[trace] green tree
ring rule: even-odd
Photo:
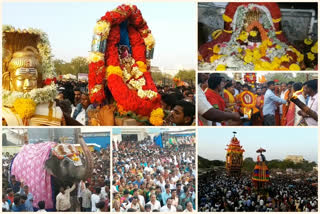
[[[53,62],[57,76],[58,75],[68,74],[67,73],[69,69],[68,68],[69,66],[67,65],[69,64],[64,61],[60,59],[57,59],[53,61]]]
[[[153,80],[157,85],[161,80],[162,82],[163,77],[162,72],[157,72],[159,71],[155,72],[151,72],[151,75]]]
[[[77,75],[79,73],[88,73],[88,62],[87,58],[83,57],[76,57],[72,59],[70,64],[72,69],[72,74]]]
[[[299,73],[294,77],[292,73],[269,73],[265,75],[266,80],[269,81],[275,80],[275,79],[279,80],[280,84],[281,82],[285,82],[288,83],[290,81],[299,82],[303,83],[307,81],[308,80],[312,79],[311,75],[309,74],[303,73]]]
[[[282,82],[286,82],[286,83],[290,81],[293,81],[294,77],[293,79],[293,74],[291,73],[269,73],[265,75],[266,81],[272,81],[276,79],[279,80],[280,84]]]
[[[175,76],[175,78],[180,78],[180,80],[184,81],[190,84],[195,85],[195,70],[179,70],[179,71]]]
[[[252,171],[254,169],[255,163],[253,159],[254,158],[248,157],[244,159],[243,164],[243,169],[247,171]]]
[[[86,58],[84,57],[76,57],[72,59],[71,62],[65,62],[64,60],[58,59],[57,59],[53,61],[57,75],[59,75],[72,74],[77,76],[79,72],[80,73],[88,73],[88,62]]]
[[[172,78],[173,80],[172,75],[158,71],[155,71],[151,72],[151,75],[154,82],[159,85],[161,84],[164,85],[172,85]]]

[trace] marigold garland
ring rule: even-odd
[[[311,50],[312,52],[317,54],[318,52],[318,41],[312,46]]]
[[[224,21],[227,22],[232,22],[232,18],[231,18],[225,14],[222,15]]]
[[[149,118],[150,123],[156,126],[161,126],[163,123],[164,112],[163,111],[161,108],[158,108],[156,109],[151,112],[150,119]]]
[[[313,40],[309,38],[305,38],[307,39],[304,39],[304,43],[307,45],[311,45],[313,42]]]
[[[255,97],[253,93],[249,91],[246,91],[242,92],[242,93],[238,95],[241,102],[241,106],[244,107],[248,108],[252,109],[250,108],[255,108],[256,103],[255,101]],[[251,97],[252,101],[251,103],[247,103],[244,98],[247,93],[250,97]]]
[[[121,70],[120,66],[115,66],[109,65],[111,66],[108,66],[106,70],[107,72],[107,78],[112,74],[119,75],[117,76],[122,77],[122,68]]]
[[[13,104],[13,107],[15,111],[23,121],[24,125],[27,125],[27,120],[33,116],[36,110],[36,104],[32,99],[28,98],[17,98]]]
[[[213,40],[201,46],[199,50],[200,55],[199,65],[201,70],[205,70],[212,69],[216,70],[219,65],[224,64],[228,69],[235,68],[239,70],[285,70],[283,69],[289,70],[290,65],[295,64],[291,67],[295,68],[302,65],[305,55],[296,50],[292,50],[281,30],[281,13],[280,9],[276,3],[255,2],[255,3],[232,2],[227,5],[225,12],[222,17],[225,22],[223,30],[217,30],[212,34]],[[253,21],[247,26],[245,30],[242,30],[243,22],[243,18],[248,11],[261,7],[268,10],[271,13],[266,13],[263,22],[257,21]],[[259,30],[262,41],[262,44],[252,42],[248,44],[248,36],[256,37],[258,32],[253,30],[256,26]],[[248,49],[258,48],[260,51],[253,54],[246,54],[245,49],[242,52],[237,50],[242,47],[246,45]],[[314,42],[310,39],[306,39],[305,44],[310,46],[312,54],[313,53],[317,52],[317,45],[313,47]],[[213,51],[213,47],[220,44],[221,48],[220,52]],[[313,55],[305,53],[306,57],[311,61],[315,60],[317,56],[313,60]],[[230,31],[234,34],[230,36],[225,33],[223,32]],[[272,23],[264,21],[266,20],[271,20],[272,17]],[[237,14],[237,18],[234,18],[235,14]],[[276,58],[281,58],[281,62]]]
[[[96,102],[101,103],[105,97],[103,87],[100,89],[95,87],[102,84],[104,76],[107,80],[109,89],[117,103],[120,113],[131,112],[144,116],[149,116],[150,123],[154,125],[162,125],[164,114],[159,113],[160,105],[161,96],[157,93],[157,89],[153,81],[147,65],[146,52],[152,50],[155,44],[154,39],[146,23],[142,17],[141,12],[133,5],[121,5],[114,10],[106,13],[97,23],[94,32],[100,36],[102,40],[106,39],[106,48],[105,52],[90,56],[89,73],[89,87],[91,102]],[[133,58],[135,62],[130,73],[120,64],[117,44],[120,42],[120,28],[119,24],[128,19],[128,34]],[[128,85],[129,85],[137,90],[129,88]],[[154,110],[156,113],[151,114]]]
[[[293,71],[297,71],[301,70],[299,65],[295,64],[291,64],[289,67],[289,70]]]

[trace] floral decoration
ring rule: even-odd
[[[32,99],[28,98],[19,98],[14,101],[13,106],[14,111],[17,113],[22,120],[24,124],[24,125],[28,125],[27,123],[28,119],[32,117],[34,114],[36,110],[36,104]]]
[[[258,2],[252,3],[240,3],[233,2],[228,4],[222,18],[225,22],[224,27],[224,31],[218,30],[213,33],[213,41],[207,43],[201,46],[199,50],[199,70],[221,70],[223,64],[226,70],[294,70],[303,68],[304,59],[307,57],[310,61],[316,60],[318,58],[314,55],[317,51],[317,43],[314,43],[312,39],[305,39],[303,42],[311,48],[310,52],[305,54],[302,53],[292,46],[289,45],[281,30],[281,13],[279,8],[276,3],[262,3]],[[259,11],[259,18],[252,19],[247,23],[248,14],[256,12]],[[224,32],[231,31],[231,35]]]
[[[34,89],[29,92],[23,92],[11,91],[3,89],[2,94],[2,105],[10,108],[14,106],[15,101],[18,99],[29,99],[33,100],[36,104],[36,105],[41,104],[52,102],[53,102],[57,94],[56,86],[53,82],[51,85],[46,86],[42,88],[38,88]]]
[[[156,125],[162,125],[163,121],[163,116],[160,120],[161,115],[158,110],[156,115],[152,114],[153,111],[160,108],[160,102],[161,98],[152,79],[147,62],[146,53],[154,48],[155,42],[150,30],[137,7],[133,5],[121,5],[114,10],[108,12],[98,21],[94,30],[95,37],[101,38],[101,41],[106,41],[106,46],[103,52],[91,51],[89,58],[89,89],[91,102],[102,103],[105,98],[104,87],[100,87],[104,85],[105,79],[108,83],[108,87],[117,103],[118,109],[123,115],[126,112],[132,112],[141,116],[148,116],[151,124]],[[120,40],[120,24],[126,20],[128,21],[127,29],[131,47],[132,55],[132,59],[128,62],[124,62],[118,51],[118,44]],[[100,85],[99,88],[95,86]]]

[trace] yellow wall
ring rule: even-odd
[[[88,149],[92,152],[94,151],[94,146],[92,145],[87,145]],[[77,150],[81,153],[83,153],[82,148],[81,146],[75,146]]]
[[[11,155],[19,152],[21,148],[21,146],[3,146],[2,149],[2,153],[10,152],[8,153],[11,154]]]

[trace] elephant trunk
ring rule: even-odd
[[[84,140],[82,136],[80,134],[79,138],[79,142],[82,148],[85,158],[85,172],[84,179],[86,179],[92,175],[94,165],[93,160],[91,153]]]

